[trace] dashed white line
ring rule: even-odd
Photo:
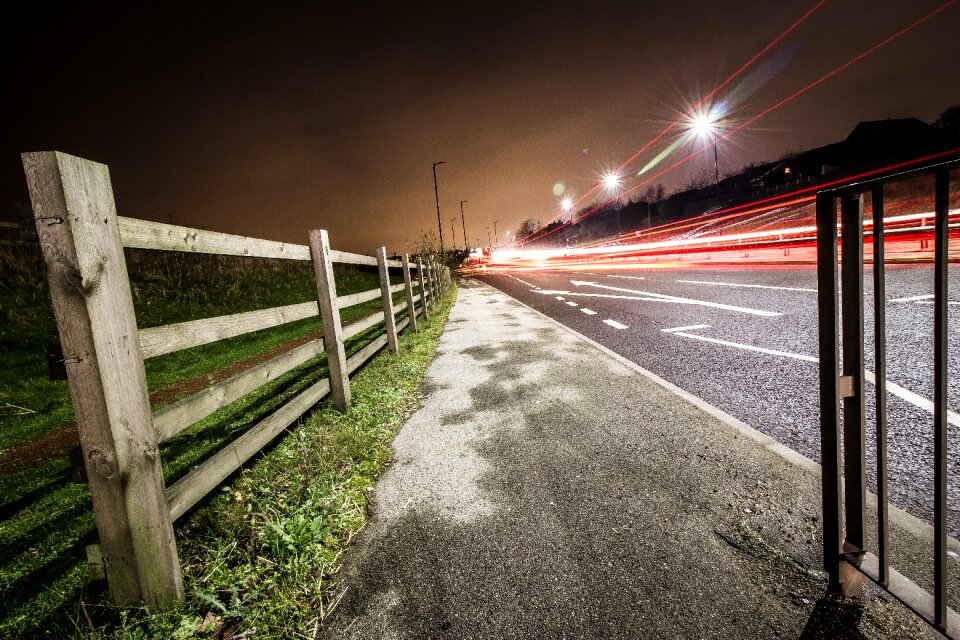
[[[564,297],[560,296],[556,296],[556,300],[560,301],[564,301],[565,300]]]
[[[664,329],[661,330],[664,332],[672,333],[675,332],[679,332],[698,329],[709,328],[711,325],[701,324],[697,324],[699,325],[694,325],[679,327]]]
[[[620,329],[620,330],[629,328],[627,326],[622,324],[616,321],[609,319],[604,319],[603,322],[608,325],[616,329]]]
[[[582,312],[588,315],[596,315],[596,312],[588,308],[584,308],[586,307],[580,309]]]
[[[816,292],[818,289],[797,287],[780,287],[774,286],[753,284],[733,283],[710,281],[682,280],[677,280],[678,283],[686,283],[718,286],[739,287],[777,290],[811,292]]]
[[[566,304],[573,307],[577,307],[579,305],[575,302],[569,301],[566,301]]]
[[[915,304],[926,304],[931,305],[935,304],[935,301],[931,300],[920,300],[915,302]],[[960,305],[960,302],[952,301],[948,301],[948,306],[951,305]]]
[[[615,278],[627,279],[638,280],[644,280],[647,278],[643,277],[634,276],[616,275],[610,275],[606,277]]]

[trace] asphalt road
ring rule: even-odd
[[[521,272],[484,276],[482,280],[600,343],[814,460],[820,460],[819,433],[816,270],[812,267],[735,267],[727,268],[669,268],[632,271]],[[933,377],[933,276],[931,268],[919,266],[887,267],[888,445],[891,502],[929,522],[932,514],[933,472],[932,415]],[[950,415],[948,525],[952,536],[960,535],[960,415]],[[960,319],[953,315],[949,324],[949,409],[960,413]],[[873,435],[875,392],[872,384],[867,384],[868,483],[875,488],[875,451]],[[873,372],[871,270],[865,271],[866,369]],[[950,268],[950,300],[960,305],[960,268]]]

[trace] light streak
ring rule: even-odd
[[[771,106],[722,135],[718,136],[716,142],[725,140],[779,108],[785,105],[856,63],[874,53],[891,42],[901,37],[958,2],[959,0],[949,0],[942,5],[855,56],[797,91]],[[713,147],[714,142],[703,146],[664,169],[620,193],[618,197],[629,194]],[[529,236],[523,238],[525,242],[534,241],[552,234],[598,211],[615,200],[611,198],[552,230],[529,240]],[[819,185],[810,189],[822,189],[825,185]]]
[[[641,155],[649,148],[686,119],[698,108],[704,104],[797,28],[827,2],[827,0],[819,0],[816,4],[786,29],[731,74],[724,80],[650,140],[631,156],[617,167],[618,172],[623,170]],[[588,191],[574,201],[572,206],[575,206],[594,193],[602,186],[602,182],[598,182]],[[518,241],[521,245],[531,236],[559,218],[555,216],[551,221]]]

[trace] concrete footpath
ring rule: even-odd
[[[808,467],[789,462],[715,416],[691,404],[585,340],[499,292],[476,281],[464,281],[427,375],[422,405],[395,437],[393,462],[373,492],[374,517],[346,558],[342,576],[346,591],[322,633],[328,638],[909,638],[939,637],[889,597],[872,590],[861,601],[841,604],[823,597],[825,580],[820,567],[819,477]]]

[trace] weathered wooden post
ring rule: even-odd
[[[420,289],[421,304],[423,309],[424,319],[429,320],[428,303],[428,294],[425,275],[424,271],[425,269],[424,263],[421,256],[417,258],[418,269],[418,274]]]
[[[314,229],[309,232],[309,242],[314,273],[317,287],[318,303],[323,324],[324,336],[324,348],[326,352],[330,377],[330,387],[334,405],[344,413],[349,408],[351,401],[349,374],[346,362],[343,334],[338,304],[328,235],[326,230]]]
[[[169,509],[164,494],[164,484],[141,351],[108,166],[57,152],[34,152],[22,156],[42,252],[45,260],[52,304],[60,338],[99,537],[99,549],[90,549],[91,555],[101,554],[113,601],[120,606],[141,602],[152,608],[164,608],[183,598],[184,592]]]
[[[431,295],[431,300],[435,306],[439,297],[438,284],[436,278],[435,262],[433,257],[430,257],[428,264],[428,275],[430,283]]]
[[[389,348],[392,353],[398,353],[398,347],[395,320],[393,309],[392,295],[385,247],[379,247],[377,250],[377,258],[384,318]]]
[[[411,328],[413,332],[418,332],[417,324],[416,309],[413,296],[409,258],[409,254],[404,254],[402,260],[402,266],[405,288],[406,297],[408,308],[408,316]]]

